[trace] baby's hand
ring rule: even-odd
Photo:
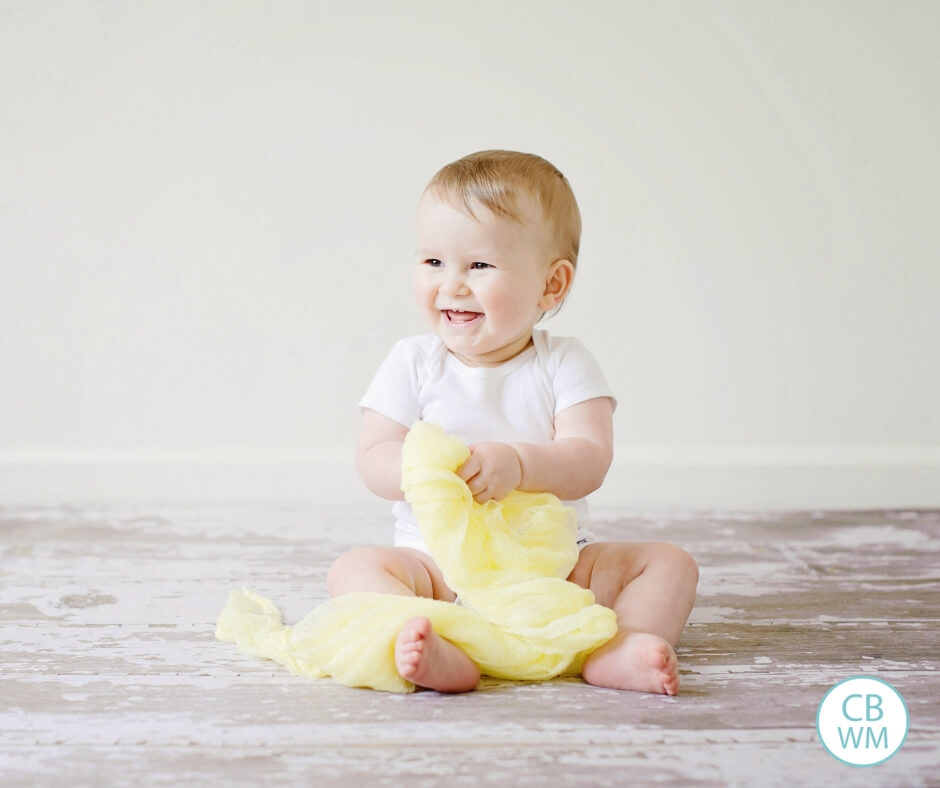
[[[522,469],[519,455],[510,444],[498,442],[487,442],[469,445],[471,455],[463,465],[457,470],[457,474],[466,481],[475,501],[482,504],[491,499],[500,500],[521,483],[522,477]]]

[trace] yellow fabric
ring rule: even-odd
[[[407,434],[402,453],[402,488],[413,509],[426,542],[448,585],[458,593],[460,604],[388,594],[354,593],[327,600],[294,627],[283,627],[279,610],[268,600],[247,590],[232,592],[215,628],[217,639],[236,643],[243,652],[275,660],[299,674],[315,677],[330,676],[343,684],[396,692],[412,692],[415,685],[399,676],[394,663],[394,643],[405,622],[419,615],[430,619],[435,631],[467,653],[483,674],[508,679],[543,680],[562,674],[579,674],[584,658],[616,633],[615,612],[594,603],[593,593],[565,580],[578,559],[576,513],[550,494],[513,491],[502,500],[478,504],[456,471],[470,455],[466,445],[434,424],[418,421]]]

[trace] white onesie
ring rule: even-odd
[[[469,367],[448,351],[441,339],[431,332],[398,340],[380,366],[358,408],[369,408],[409,428],[417,420],[434,422],[469,445],[487,441],[545,443],[554,439],[554,416],[572,405],[597,397],[610,397],[615,409],[617,402],[598,364],[584,346],[575,338],[550,336],[545,330],[533,330],[533,345],[505,363],[495,367]],[[410,505],[404,501],[396,501],[391,509],[396,520],[395,546],[412,547],[428,553]],[[578,542],[580,548],[594,539],[585,526],[588,519],[587,498],[563,502],[577,510],[579,525]]]

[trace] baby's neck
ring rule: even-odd
[[[448,352],[466,366],[471,367],[497,367],[507,363],[534,345],[533,337],[530,335],[527,341],[523,344],[518,349],[510,348],[508,354],[504,355],[505,348],[495,351],[491,357],[468,357],[453,350],[448,347]]]

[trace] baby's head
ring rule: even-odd
[[[422,197],[418,213],[418,268],[414,286],[419,306],[451,351],[468,363],[476,365],[499,364],[522,351],[529,343],[533,326],[550,310],[560,308],[571,286],[577,260],[581,227],[580,212],[568,181],[552,164],[537,155],[492,149],[472,154],[444,166],[430,181]]]
[[[532,201],[541,209],[542,230],[551,234],[550,246],[556,259],[568,259],[576,268],[581,232],[581,217],[571,186],[563,174],[547,160],[533,154],[501,150],[487,150],[468,155],[445,166],[435,174],[424,193],[431,191],[475,219],[474,204],[481,204],[495,215],[521,224],[529,220],[519,202]]]

